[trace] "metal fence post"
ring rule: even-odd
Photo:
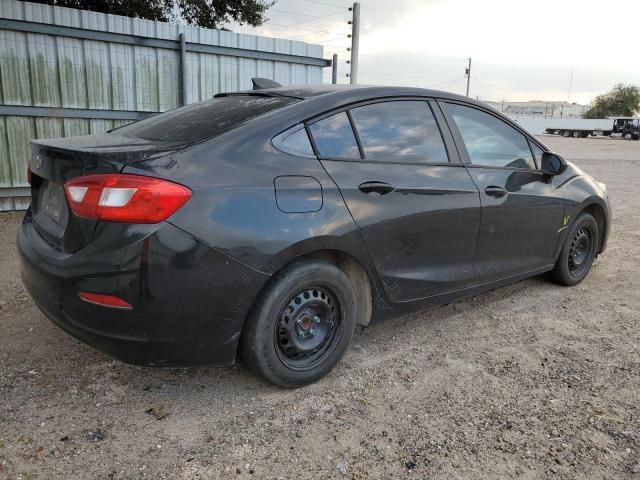
[[[184,33],[179,33],[180,49],[180,77],[181,99],[181,106],[187,105],[187,76],[186,53],[186,45]]]
[[[352,36],[351,54],[350,83],[355,85],[358,81],[358,71],[359,49],[360,12],[360,3],[356,1],[353,5]]]
[[[78,135],[102,130],[147,117],[173,107],[191,103],[199,98],[199,85],[203,86],[206,97],[214,93],[216,87],[188,75],[197,74],[198,65],[219,65],[220,79],[228,75],[231,80],[222,88],[231,91],[243,89],[253,72],[238,71],[237,64],[245,60],[260,60],[274,67],[276,62],[282,63],[287,75],[291,75],[298,64],[309,68],[308,82],[322,81],[322,68],[331,66],[331,60],[316,55],[285,53],[292,51],[292,41],[281,39],[286,47],[276,52],[202,43],[196,38],[186,39],[186,27],[181,28],[169,38],[159,31],[149,35],[143,20],[116,15],[115,21],[142,27],[132,29],[146,34],[124,33],[104,30],[105,26],[96,29],[46,23],[43,18],[60,18],[62,23],[78,14],[79,10],[65,9],[47,2],[31,4],[22,21],[14,18],[14,2],[0,0],[0,43],[7,41],[12,50],[27,52],[24,57],[15,58],[15,53],[0,56],[0,69],[3,73],[2,87],[12,95],[0,99],[0,138],[9,131],[8,141],[0,141],[0,211],[27,208],[30,190],[27,184],[26,172],[31,150],[29,144],[30,139],[54,136]],[[83,25],[102,25],[102,14],[83,10],[82,15],[88,19]],[[74,100],[78,95],[92,98],[91,104],[81,109]],[[35,61],[39,65],[42,60],[47,68],[35,78],[31,75]],[[28,49],[30,35],[37,35],[42,49]],[[136,47],[143,47],[152,53],[147,57],[137,59]],[[162,23],[163,31],[175,31],[170,23]],[[145,63],[129,68],[129,58]],[[219,62],[222,57],[233,57],[237,62]],[[32,97],[37,90],[38,102],[33,106]],[[70,124],[65,123],[65,119],[75,119]],[[239,34],[229,33],[236,40]],[[203,33],[217,31],[201,29]],[[174,78],[162,78],[165,73]],[[265,38],[249,35],[251,39]],[[33,119],[47,119],[43,123]]]
[[[335,52],[333,55],[332,62],[332,84],[337,84],[337,72],[338,60],[338,56]]]

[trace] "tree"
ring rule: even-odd
[[[614,116],[634,116],[640,108],[640,88],[632,85],[626,86],[620,83],[615,86],[610,92],[597,96],[591,107],[582,117],[591,119],[598,118],[604,118]]]
[[[266,20],[265,16],[266,12],[275,2],[270,0],[28,0],[39,3],[79,9],[159,21],[176,21],[183,20],[188,24],[208,28],[220,28],[231,21],[258,27]]]

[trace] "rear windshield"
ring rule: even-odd
[[[268,97],[260,96],[239,95],[215,98],[162,113],[117,129],[118,134],[146,139],[173,142],[196,142],[217,136],[231,130],[256,117],[298,101],[297,99],[286,97]]]

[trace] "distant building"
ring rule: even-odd
[[[497,110],[516,120],[520,117],[537,118],[581,118],[584,113],[590,108],[588,105],[582,105],[575,103],[571,103],[564,101],[551,101],[533,100],[525,102],[499,102],[487,101],[485,102]]]

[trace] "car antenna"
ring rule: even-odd
[[[281,87],[281,84],[270,79],[257,77],[253,77],[252,80],[253,86],[253,90],[260,90],[270,88]]]

